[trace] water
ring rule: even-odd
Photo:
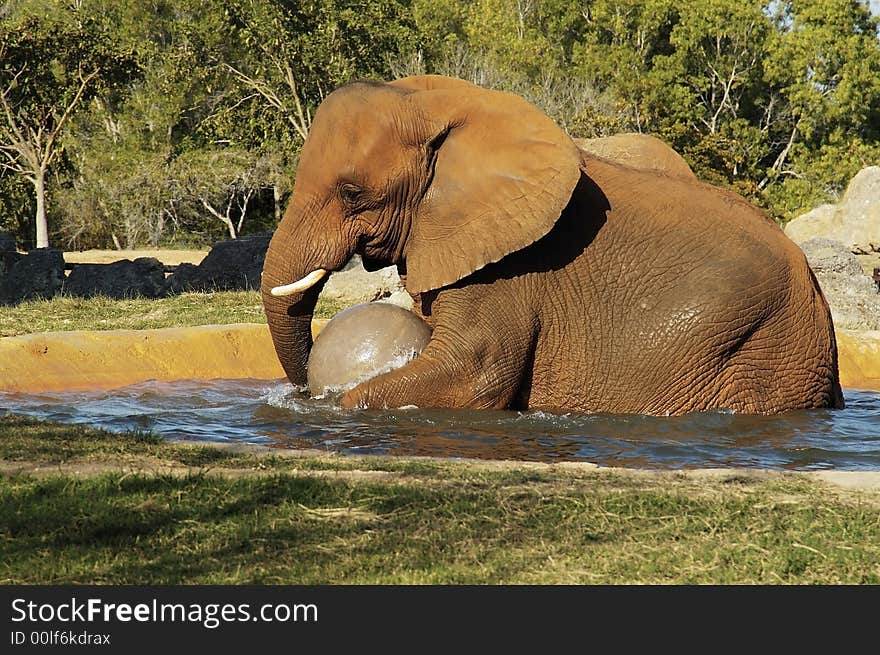
[[[148,382],[110,391],[27,394],[0,393],[0,409],[64,423],[86,424],[116,431],[138,428],[160,434],[168,439],[243,442],[360,454],[415,455],[551,461],[588,461],[608,466],[666,469],[709,467],[742,467],[799,470],[829,469],[848,470],[880,470],[880,393],[846,390],[847,409],[802,411],[771,417],[737,415],[724,412],[708,412],[668,418],[627,415],[556,414],[541,412],[439,410],[349,411],[336,408],[331,401],[311,399],[288,384],[258,380],[217,380],[209,381]]]

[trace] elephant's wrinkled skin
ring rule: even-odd
[[[407,365],[356,386],[340,400],[347,407],[480,407],[675,414],[720,407],[753,414],[842,405],[834,332],[829,310],[802,253],[775,225],[739,196],[682,176],[632,168],[583,152],[546,116],[518,96],[483,89],[458,80],[426,76],[389,83],[353,83],[330,94],[318,110],[302,154],[290,205],[270,244],[263,275],[264,302],[277,353],[291,382],[303,384],[311,340],[309,323],[322,282],[319,269],[340,270],[355,251],[374,266],[396,263],[419,310],[434,330],[421,355]]]

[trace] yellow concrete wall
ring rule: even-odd
[[[875,390],[880,391],[880,331],[864,331],[836,330],[838,346],[839,360],[839,369],[842,387],[849,388]]]
[[[39,333],[0,339],[0,390],[26,392],[67,390],[110,389],[148,380],[235,378],[275,379],[285,377],[275,354],[267,326],[258,324],[223,325],[145,330],[82,331]],[[312,331],[318,331],[326,321],[315,320]]]
[[[263,325],[238,324],[234,325],[146,330],[82,331],[41,333],[0,339],[0,390],[28,392],[114,388],[150,379],[165,380],[233,377],[280,378],[283,374],[274,352],[267,328]]]
[[[67,390],[108,389],[148,380],[236,378],[278,379],[285,376],[278,362],[266,325],[256,324],[226,325],[148,330],[88,331],[41,333],[0,339],[0,390],[27,392]],[[841,381],[844,387],[880,390],[880,332],[837,331]],[[314,320],[313,333],[318,332],[327,320]]]

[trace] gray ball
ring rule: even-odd
[[[414,314],[400,307],[386,303],[376,302],[356,305],[339,313],[324,327],[315,340],[307,365],[307,377],[310,393],[315,397],[331,392],[345,391],[366,380],[404,365],[418,355],[430,339],[431,331],[427,324]]]

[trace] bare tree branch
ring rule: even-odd
[[[57,118],[52,105],[41,107],[36,111],[29,113],[12,105],[10,95],[28,66],[23,66],[12,78],[6,88],[0,90],[0,107],[2,111],[0,118],[0,151],[5,159],[0,165],[3,169],[12,171],[33,183],[36,196],[36,247],[48,247],[48,229],[46,217],[46,190],[45,183],[47,171],[61,150],[56,144],[58,137],[82,98],[87,85],[100,73],[97,68],[84,76],[79,70],[79,84],[74,95],[65,106]]]
[[[54,144],[59,134],[70,117],[74,109],[82,96],[85,89],[90,81],[98,75],[99,69],[96,68],[84,78],[80,71],[80,84],[73,99],[69,102],[62,115],[58,120],[47,138],[46,144],[43,150],[43,158],[44,164],[47,168],[60,150],[53,149]]]
[[[25,71],[27,67],[23,67],[15,75],[6,89],[0,91],[0,98],[6,119],[4,126],[0,130],[0,134],[5,134],[8,140],[13,141],[25,142],[26,138],[22,133],[15,116],[15,113],[9,101],[8,96],[10,92],[17,83],[18,79]],[[4,54],[0,51],[0,55]]]
[[[770,171],[780,172],[785,161],[796,139],[801,122],[801,117],[795,123],[790,134],[789,140],[783,149],[777,157]],[[767,174],[758,185],[758,189],[763,189],[771,180],[771,176]]]
[[[306,138],[311,121],[311,116],[309,112],[304,111],[293,73],[288,65],[280,63],[275,57],[271,57],[275,66],[290,89],[294,103],[294,108],[289,107],[266,81],[248,75],[239,69],[227,63],[223,64],[238,80],[250,88],[260,96],[271,106],[284,115],[302,139]]]

